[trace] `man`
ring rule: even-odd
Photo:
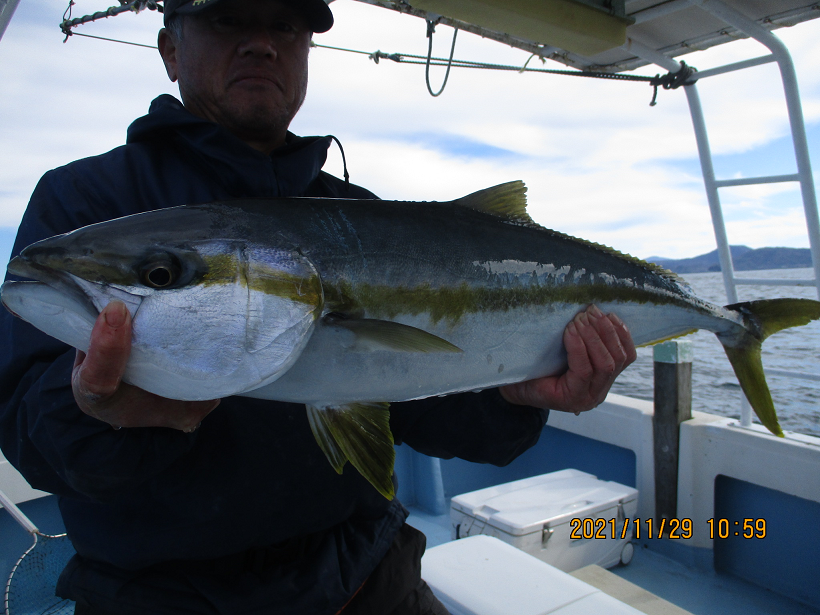
[[[157,397],[120,381],[130,348],[130,317],[122,304],[111,303],[98,318],[87,355],[72,350],[5,313],[0,316],[0,345],[11,350],[0,361],[0,443],[6,456],[34,486],[59,495],[62,515],[78,553],[61,576],[57,593],[76,600],[78,614],[275,613],[445,613],[418,575],[425,538],[404,523],[408,513],[396,499],[389,503],[355,472],[335,473],[313,440],[302,405],[238,398],[186,403]],[[18,234],[15,253],[32,241],[94,222],[161,207],[231,198],[295,196],[342,196],[374,198],[371,193],[321,172],[330,138],[299,138],[286,131],[305,96],[310,37],[331,27],[333,18],[323,0],[168,0],[158,46],[170,79],[178,81],[184,106],[168,95],[154,100],[148,115],[132,123],[125,147],[48,172],[36,188]],[[538,441],[549,408],[579,412],[599,405],[619,372],[635,358],[634,347],[623,323],[593,307],[576,317],[564,334],[570,367],[565,374],[488,391],[393,405],[390,425],[396,441],[437,456],[505,464]]]

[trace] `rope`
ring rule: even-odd
[[[647,83],[654,88],[653,96],[650,106],[656,106],[657,91],[660,86],[667,90],[693,84],[697,80],[696,69],[681,62],[682,68],[679,72],[652,76],[602,72],[596,71],[532,68],[528,66],[533,57],[538,57],[544,62],[545,58],[534,54],[529,57],[523,66],[506,65],[455,59],[451,56],[449,59],[435,57],[396,53],[386,53],[379,50],[370,52],[311,43],[313,47],[366,55],[377,64],[383,59],[390,60],[397,63],[431,66],[443,66],[450,67],[517,72],[521,73],[530,72],[552,74],[576,77],[582,77]],[[428,78],[428,90],[430,89]]]
[[[154,45],[149,45],[115,39],[108,38],[92,35],[84,34],[76,32],[69,32],[67,36],[78,36],[96,39],[105,41],[109,42],[113,42],[146,48],[156,50],[159,48]]]
[[[328,135],[328,137],[335,141],[339,148],[341,154],[343,165],[343,174],[345,182],[345,188],[347,193],[349,194],[350,186],[349,175],[346,163],[346,159],[344,151],[342,145],[340,141],[336,136],[332,135]]]
[[[120,7],[110,7],[104,11],[100,11],[92,14],[77,18],[71,19],[72,8],[75,4],[74,0],[69,0],[68,7],[64,13],[63,20],[60,25],[60,29],[65,35],[64,44],[73,33],[71,29],[81,25],[127,12],[133,12],[138,13],[144,9],[163,11],[162,6],[157,4],[157,0],[120,0]],[[100,37],[93,37],[89,35],[82,35],[87,37],[133,45],[146,46],[133,43]]]
[[[434,93],[430,84],[430,69],[432,57],[433,33],[434,35],[436,22],[428,20],[427,24],[428,52],[426,60],[425,78],[428,91],[432,97],[437,97],[442,94],[446,86],[453,63],[453,57],[458,31],[455,27],[453,36],[450,54],[447,64],[447,68],[442,86],[437,93]]]
[[[533,53],[521,67],[453,59],[458,29],[454,30],[449,59],[432,57],[432,41],[436,22],[427,20],[428,54],[424,56],[395,53],[389,54],[380,51],[370,52],[318,44],[312,41],[310,46],[357,54],[366,55],[377,64],[383,59],[406,64],[424,64],[427,89],[431,96],[436,97],[442,94],[447,84],[452,67],[503,71],[534,72],[569,76],[649,83],[654,89],[650,106],[656,106],[659,87],[668,90],[695,83],[697,79],[696,70],[682,62],[679,72],[652,76],[622,74],[593,71],[538,68],[529,68],[529,63],[535,57],[539,57],[543,63],[546,59]],[[163,8],[156,0],[120,0],[121,6],[78,18],[72,19],[71,14],[74,0],[69,0],[69,4],[65,12],[60,27],[65,35],[64,43],[73,35],[153,49],[155,46],[73,32],[71,29],[80,25],[127,12],[139,12],[145,8],[162,12]],[[430,84],[430,66],[446,66],[447,70],[440,90],[434,93]]]
[[[649,106],[655,106],[658,92],[658,87],[661,86],[666,90],[673,89],[686,85],[691,85],[697,81],[695,74],[698,70],[693,67],[689,66],[681,60],[681,69],[675,73],[668,73],[662,77],[657,74],[650,84],[654,86],[654,94]]]

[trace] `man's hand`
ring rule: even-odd
[[[503,397],[510,403],[578,413],[594,408],[602,403],[617,376],[636,359],[637,354],[629,332],[624,323],[615,314],[606,315],[594,305],[576,316],[565,329],[563,340],[567,352],[568,370],[560,376],[552,376],[504,386],[499,389]]]
[[[217,407],[220,400],[192,402],[167,399],[122,382],[122,379],[131,349],[131,318],[125,305],[120,302],[111,302],[100,314],[92,331],[88,354],[77,351],[72,377],[72,388],[76,402],[84,413],[110,424],[116,429],[123,427],[166,427],[189,432],[194,431],[204,417]]]

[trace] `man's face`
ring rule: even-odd
[[[179,82],[180,92],[186,108],[196,115],[222,125],[254,148],[268,152],[283,144],[288,125],[302,104],[306,91],[311,32],[306,20],[297,12],[277,0],[221,0],[216,6],[201,13],[183,17],[183,38],[177,41],[166,29],[160,32],[159,47],[170,78]]]

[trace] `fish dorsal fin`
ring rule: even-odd
[[[516,180],[478,191],[453,201],[455,205],[468,208],[526,225],[536,225],[526,210],[527,203],[526,196],[527,188],[523,181]]]
[[[556,237],[560,237],[581,243],[593,249],[601,251],[645,268],[688,288],[688,283],[673,272],[657,264],[640,259],[614,249],[608,246],[582,239],[544,227],[533,220],[526,211],[527,201],[526,196],[527,188],[523,181],[515,180],[476,192],[456,200],[452,204],[468,208],[505,219],[520,225],[540,229],[550,233]]]
[[[555,237],[560,237],[580,243],[590,248],[642,267],[689,290],[690,284],[676,273],[653,262],[644,260],[626,253],[620,251],[612,247],[576,237],[550,229],[546,229]]]

